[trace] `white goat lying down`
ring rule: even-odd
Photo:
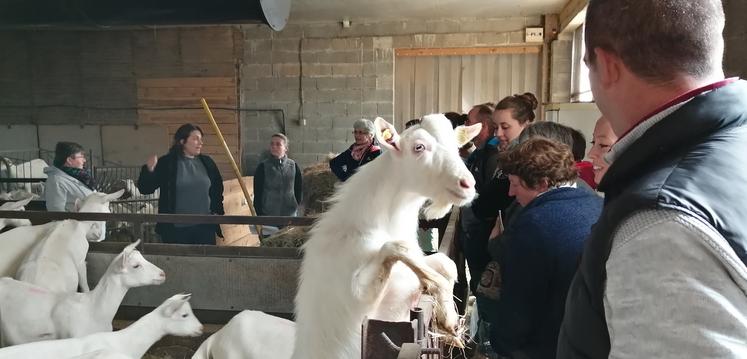
[[[231,359],[235,358],[250,359],[290,359],[292,354],[295,335],[295,322],[256,311],[245,310],[233,317],[225,326],[205,340],[191,359]],[[452,282],[456,280],[457,270],[455,263],[445,255],[438,253],[425,258],[426,263]],[[398,288],[388,286],[379,307],[384,308],[393,308],[402,307],[403,300],[401,295],[398,295]],[[392,320],[402,320],[409,321],[409,312],[407,318],[395,318]]]
[[[295,325],[292,321],[256,311],[245,310],[233,317],[226,325],[203,342],[191,359],[231,359],[235,358],[248,359],[290,359],[292,352],[292,347],[295,331]]]
[[[112,331],[112,321],[123,298],[130,288],[151,285],[161,285],[165,280],[165,273],[159,268],[146,260],[135,248],[140,240],[127,246],[112,262],[98,284],[92,291],[84,293],[54,293],[38,286],[8,278],[0,278],[0,328],[2,332],[3,345],[14,345],[44,340],[79,337],[94,333]]]
[[[85,264],[85,259],[89,246],[87,238],[98,238],[103,227],[97,222],[65,220],[56,222],[34,243],[32,248],[23,259],[14,278],[26,282],[38,285],[51,291],[67,293],[75,292],[79,285],[84,291],[88,291],[87,274]],[[122,196],[123,190],[112,194],[93,193],[86,197],[80,204],[75,203],[80,212],[108,213],[110,201]],[[15,230],[6,233],[21,236],[27,233],[14,233]],[[19,242],[24,243],[24,238],[10,238]],[[4,246],[7,242],[0,238],[0,242]]]
[[[93,334],[84,337],[37,342],[8,347],[0,349],[0,359],[59,358],[92,357],[87,355],[110,355],[117,353],[130,358],[141,358],[150,347],[165,335],[186,336],[196,337],[202,334],[203,326],[194,315],[188,301],[190,295],[180,294],[168,299],[158,307],[126,328],[119,331]]]
[[[311,233],[311,237],[305,245],[296,300],[296,317],[297,331],[293,358],[347,359],[360,357],[361,325],[364,317],[386,320],[406,320],[410,306],[422,289],[436,299],[434,317],[437,327],[457,343],[455,328],[460,320],[452,304],[451,294],[453,282],[428,265],[418,245],[416,233],[420,208],[430,199],[430,204],[424,212],[427,218],[438,218],[448,213],[453,205],[467,205],[475,196],[474,179],[458,155],[458,147],[478,133],[481,126],[459,127],[455,132],[446,118],[441,114],[424,116],[421,124],[408,129],[399,136],[392,125],[377,117],[375,122],[377,140],[388,150],[375,160],[367,164],[337,189],[331,208],[319,218]]]
[[[33,199],[31,197],[24,200],[13,202],[7,202],[1,205],[0,206],[0,211],[17,211],[21,211],[25,210],[25,206]],[[0,230],[4,229],[6,226],[15,227],[31,226],[33,224],[27,219],[10,219],[0,218]],[[3,214],[0,212],[0,217]]]

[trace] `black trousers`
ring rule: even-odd
[[[216,225],[212,224],[201,224],[185,227],[173,227],[173,229],[167,233],[161,236],[163,243],[181,244],[216,245]]]

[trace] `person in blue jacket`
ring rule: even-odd
[[[563,316],[566,296],[586,240],[602,209],[602,199],[589,189],[576,187],[577,172],[573,155],[569,146],[552,141],[543,137],[536,137],[519,144],[499,156],[499,166],[508,176],[510,183],[509,195],[515,196],[517,202],[524,207],[506,230],[499,259],[500,291],[494,310],[490,311],[493,316],[490,336],[491,346],[498,354],[511,357],[530,358],[555,358],[558,336]]]

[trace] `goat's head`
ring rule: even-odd
[[[118,199],[124,194],[124,190],[120,190],[110,194],[95,192],[91,193],[82,200],[76,200],[74,208],[76,212],[99,213],[111,213],[109,206],[109,203],[114,200]],[[103,240],[105,235],[102,224],[106,222],[92,222],[90,231],[86,235],[86,239],[90,241],[99,241]]]
[[[479,133],[482,124],[477,124],[467,127],[461,126],[454,130],[449,120],[443,114],[434,114],[423,117],[421,123],[406,130],[400,136],[392,125],[380,118],[375,119],[376,135],[378,142],[391,153],[395,164],[395,172],[386,175],[399,176],[411,190],[430,199],[430,203],[424,211],[426,218],[432,219],[441,217],[450,211],[452,205],[462,206],[471,202],[476,194],[473,177],[458,154],[458,148],[470,140],[473,134]]]
[[[177,294],[168,299],[155,310],[158,312],[163,322],[163,328],[168,334],[178,336],[190,336],[194,337],[202,334],[203,326],[193,314],[189,301],[191,294]]]
[[[0,206],[0,210],[17,211],[21,211],[25,210],[25,206],[34,198],[30,197],[24,200],[13,202],[7,202],[1,205]]]
[[[166,279],[164,271],[144,258],[140,252],[135,249],[140,242],[139,238],[137,241],[129,245],[117,256],[113,262],[116,272],[121,274],[122,281],[125,287],[131,288],[149,285],[161,285]]]

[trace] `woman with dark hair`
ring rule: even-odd
[[[508,176],[510,183],[509,193],[524,207],[504,233],[503,247],[498,258],[500,285],[497,301],[491,311],[491,347],[501,355],[525,358],[555,358],[558,334],[564,311],[566,295],[586,239],[592,226],[598,219],[602,206],[602,199],[589,190],[577,188],[575,184],[578,174],[570,147],[541,137],[536,137],[518,144],[500,155],[499,165]]]
[[[155,155],[148,159],[147,163],[142,167],[137,185],[141,193],[150,194],[160,187],[159,213],[186,214],[212,214],[223,215],[223,184],[221,175],[215,163],[209,156],[201,154],[203,132],[200,127],[192,124],[184,124],[175,133],[172,147],[167,154],[159,158]],[[156,231],[165,243],[200,244],[215,244],[215,236],[219,231],[219,226],[212,224],[181,224],[157,223]]]
[[[531,93],[526,93],[504,97],[496,106],[493,113],[493,123],[495,126],[495,135],[500,141],[499,145],[501,150],[508,149],[519,136],[525,127],[534,121],[535,117],[534,111],[538,108],[538,101],[535,95]]]
[[[48,211],[63,211],[70,212],[74,210],[76,200],[81,200],[91,193],[95,190],[95,183],[89,171],[85,168],[86,158],[84,150],[82,146],[73,142],[57,142],[55,149],[55,157],[52,166],[45,168],[44,172],[47,176],[45,187],[45,197],[46,207]]]

